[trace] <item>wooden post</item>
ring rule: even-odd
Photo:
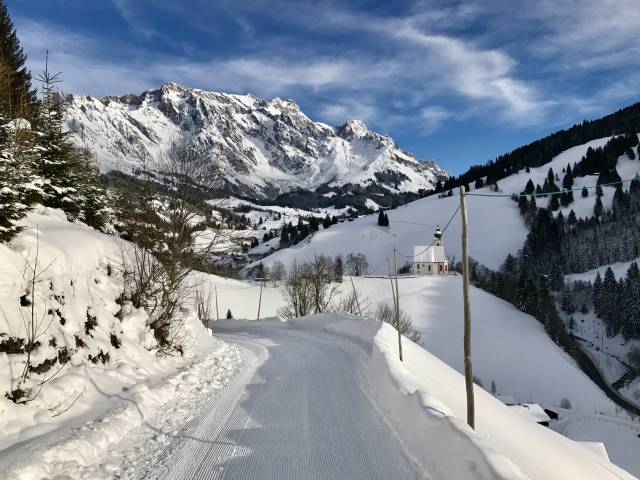
[[[396,297],[395,288],[393,284],[393,277],[389,258],[387,257],[388,268],[389,276],[391,287],[394,310],[395,313],[396,303]]]
[[[462,185],[460,191],[461,218],[462,224],[462,259],[463,281],[464,324],[464,357],[465,379],[467,402],[467,422],[472,429],[475,429],[474,387],[472,369],[471,344],[471,324],[469,294],[469,272],[468,249],[468,232],[465,188]]]
[[[398,333],[398,339],[399,357],[400,361],[403,361],[402,346],[402,337],[400,329],[400,305],[399,298],[398,277],[397,256],[397,252],[394,247],[394,258],[396,295],[395,294],[396,308],[396,325]]]
[[[260,318],[261,302],[262,295],[263,285],[263,278],[260,278],[260,284],[259,303],[258,307],[257,320],[261,319]]]
[[[216,314],[216,320],[219,320],[218,301],[217,290],[217,285],[214,285],[215,293]]]

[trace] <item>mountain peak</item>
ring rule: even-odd
[[[336,134],[342,138],[348,141],[355,139],[360,139],[372,134],[363,122],[355,119],[347,120],[343,125],[336,127]]]

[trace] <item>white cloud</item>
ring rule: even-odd
[[[640,62],[638,38],[640,30],[640,9],[637,0],[588,0],[565,2],[546,0],[539,0],[530,11],[532,19],[540,20],[549,33],[539,37],[532,47],[533,51],[542,56],[558,56],[562,58],[573,57],[577,62],[570,62],[575,66],[581,66],[585,68],[597,68],[636,63]]]
[[[428,106],[430,107],[425,107],[420,110],[420,117],[422,121],[422,125],[424,133],[432,133],[440,127],[442,123],[452,117],[452,114],[441,106]]]

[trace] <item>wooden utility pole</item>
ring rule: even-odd
[[[390,282],[391,286],[392,296],[394,308],[394,312],[395,312],[396,304],[396,297],[395,288],[393,282],[393,277],[389,258],[387,256],[388,269]]]
[[[353,281],[353,276],[351,276],[349,277],[351,281],[352,287],[354,293],[356,304],[359,314],[359,316],[362,316],[362,313],[359,302],[358,294]]]
[[[256,280],[260,280],[260,284],[259,303],[258,307],[257,320],[261,319],[260,318],[261,302],[263,286],[264,282],[264,278],[260,278]]]
[[[465,187],[461,185],[460,190],[460,198],[462,229],[462,260],[463,282],[464,323],[464,358],[465,378],[467,402],[467,422],[472,429],[475,429],[474,385],[473,384],[471,348],[471,324],[469,294],[469,272],[468,249],[468,232],[466,202]]]
[[[395,297],[396,307],[395,311],[396,315],[396,325],[398,333],[398,339],[399,357],[400,361],[403,361],[402,346],[402,337],[400,329],[400,305],[399,298],[398,277],[397,256],[397,252],[394,247],[394,256],[395,278],[395,287],[396,292]]]
[[[219,320],[218,301],[217,288],[217,285],[214,285],[215,295],[216,314],[216,320]]]

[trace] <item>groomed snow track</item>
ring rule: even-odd
[[[337,336],[318,331],[312,333],[288,330],[287,326],[248,322],[226,321],[213,324],[216,334],[225,340],[240,345],[247,353],[247,366],[230,385],[205,408],[205,413],[187,424],[146,472],[140,472],[140,478],[183,479],[297,479],[382,479],[386,480],[424,478],[418,471],[371,400],[371,391],[358,359],[358,348],[341,341]]]

